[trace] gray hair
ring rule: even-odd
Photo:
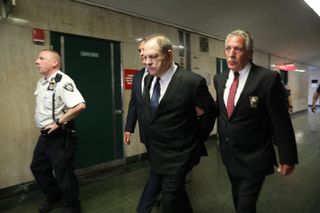
[[[140,44],[146,41],[146,38],[144,37],[138,40],[139,45]]]
[[[252,53],[250,54],[253,54],[253,39],[250,34],[249,32],[242,30],[239,29],[235,30],[227,35],[225,42],[225,46],[226,44],[228,39],[233,36],[239,36],[245,39],[245,42],[246,50]]]

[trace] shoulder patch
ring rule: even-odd
[[[64,89],[70,92],[73,92],[74,90],[73,85],[70,83],[66,83],[63,87]]]

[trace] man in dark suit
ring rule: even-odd
[[[214,84],[216,91],[219,114],[218,119],[218,132],[222,157],[224,163],[231,182],[234,205],[237,213],[251,213],[256,212],[256,203],[266,175],[273,173],[275,164],[279,172],[283,175],[289,175],[294,169],[294,165],[298,163],[297,150],[294,132],[289,114],[284,99],[284,95],[279,73],[275,71],[268,70],[252,63],[253,49],[253,41],[249,33],[241,30],[236,30],[228,35],[225,42],[225,52],[229,70],[214,77]],[[280,164],[278,165],[273,145],[271,140],[273,135],[277,142]]]
[[[128,113],[125,126],[125,130],[123,140],[124,140],[124,144],[129,145],[131,142],[131,135],[135,129],[137,120],[139,124],[139,129],[140,141],[145,144],[148,152],[148,148],[146,143],[144,122],[143,95],[145,88],[145,78],[148,73],[146,67],[143,67],[138,73],[134,75],[132,85],[131,97],[130,99]],[[159,197],[160,192],[160,188],[159,181],[153,177],[153,170],[150,171],[150,176],[141,196],[137,209],[138,213],[150,212]],[[138,49],[141,63],[145,66],[144,51],[145,39],[141,39]]]
[[[125,130],[123,139],[125,144],[129,145],[131,141],[131,134],[134,132],[137,120],[138,120],[139,126],[140,141],[144,144],[145,138],[143,128],[143,102],[144,80],[145,78],[148,73],[146,68],[144,66],[139,72],[135,74],[133,78],[131,96],[129,104],[128,114],[126,119]],[[143,38],[139,44],[139,45],[138,49],[141,63],[145,66],[144,55],[143,56],[145,42]]]
[[[161,211],[164,213],[192,213],[192,208],[185,189],[185,176],[199,160],[205,149],[204,142],[213,128],[215,112],[214,100],[208,90],[205,79],[199,75],[182,69],[173,63],[173,55],[172,44],[166,36],[157,34],[147,37],[144,49],[144,54],[147,68],[151,76],[146,84],[145,103],[144,109],[145,113],[146,142],[148,149],[150,163],[153,173],[152,178],[158,179],[161,189]],[[211,122],[202,123],[209,120]]]

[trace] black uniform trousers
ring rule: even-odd
[[[239,178],[234,176],[229,173],[228,172],[229,177],[232,187],[233,202],[237,213],[256,213],[256,204],[258,200],[259,194],[260,192],[265,179],[265,176],[254,177],[248,178]]]
[[[74,173],[73,164],[76,146],[75,140],[67,142],[67,133],[65,129],[60,128],[48,135],[44,133],[40,135],[34,151],[32,162],[30,167],[33,174],[42,191],[46,196],[48,202],[55,202],[63,198],[64,207],[76,207],[80,205],[79,198],[79,187],[77,178]]]

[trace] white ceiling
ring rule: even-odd
[[[266,51],[275,55],[279,56],[305,64],[317,67],[316,69],[320,69],[320,18],[312,9],[307,6],[303,0],[244,0],[240,1],[232,0],[135,0],[79,0],[95,4],[96,3],[115,10],[166,23],[186,29],[198,32],[222,39],[230,32],[235,29],[243,29],[249,31],[254,38],[255,44],[255,48]]]

